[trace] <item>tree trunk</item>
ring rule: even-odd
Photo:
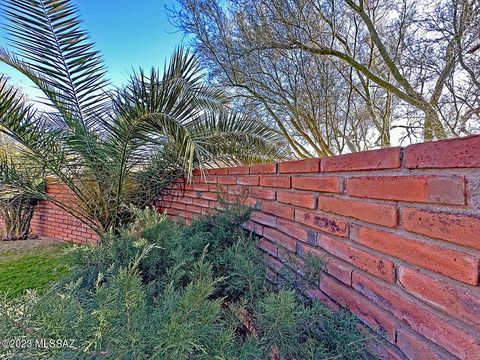
[[[425,114],[424,127],[423,131],[424,141],[430,141],[434,139],[442,139],[446,138],[446,134],[442,124],[441,123],[437,113],[435,110],[431,109],[432,110],[425,110]]]
[[[30,234],[30,225],[34,210],[34,203],[29,199],[20,199],[6,204],[2,204],[1,215],[4,221],[4,232],[2,240],[7,241],[20,240],[24,240],[28,238]]]

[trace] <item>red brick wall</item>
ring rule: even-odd
[[[204,178],[197,172],[193,183],[183,192],[164,198],[159,206],[170,215],[180,215],[188,219],[219,206],[216,195],[220,190],[232,195],[245,193],[248,202],[256,208],[251,220],[245,226],[260,237],[259,244],[265,254],[269,267],[269,276],[274,280],[282,262],[297,266],[308,252],[325,258],[325,274],[311,293],[325,301],[348,308],[370,327],[382,335],[391,347],[380,346],[377,350],[384,358],[433,359],[480,359],[480,298],[479,277],[480,242],[480,136],[414,145],[403,148],[392,148],[340,156],[283,163],[210,170]]]
[[[77,243],[94,242],[98,240],[98,235],[84,224],[52,203],[51,202],[41,201],[36,207],[34,216],[31,223],[31,227],[32,233],[42,237],[46,237],[65,241],[69,241]],[[47,185],[47,192],[52,196],[68,201],[71,196],[67,187],[59,183],[49,181]]]

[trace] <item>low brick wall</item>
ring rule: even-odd
[[[50,202],[42,201],[36,206],[34,216],[31,223],[31,229],[32,233],[41,237],[47,237],[53,239],[78,243],[96,242],[99,239],[97,234],[87,226],[71,215]],[[71,194],[66,186],[58,182],[48,181],[46,190],[48,194],[59,199],[74,201]]]
[[[172,216],[182,216],[189,219],[218,207],[218,191],[232,195],[245,194],[248,203],[257,209],[246,227],[257,234],[269,266],[269,275],[274,281],[282,264],[301,265],[304,255],[313,252],[326,260],[325,274],[312,294],[326,302],[337,304],[349,309],[392,345],[376,349],[384,358],[403,359],[480,359],[480,298],[479,277],[480,242],[480,136],[414,145],[403,148],[392,148],[318,159],[210,170],[203,176],[197,171],[193,182],[185,190],[165,197],[158,207]]]
[[[97,242],[99,238],[97,234],[87,226],[68,213],[58,207],[50,202],[44,201],[40,201],[35,208],[35,212],[31,222],[31,231],[32,235],[63,241],[68,241],[78,243]],[[46,189],[49,195],[59,198],[68,199],[72,197],[67,187],[60,183],[49,180]],[[4,229],[4,221],[0,216],[0,229]]]

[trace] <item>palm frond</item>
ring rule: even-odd
[[[21,197],[42,198],[42,183],[43,185],[42,169],[34,164],[26,162],[21,163],[21,156],[14,152],[13,148],[6,149],[5,147],[0,147],[0,202],[4,205]]]
[[[281,133],[261,121],[256,120],[246,116],[241,115],[230,110],[206,114],[188,127],[191,132],[195,142],[202,144],[202,150],[209,161],[223,166],[228,165],[251,164],[277,161],[290,159],[291,155],[286,149],[285,141]]]
[[[0,131],[10,138],[43,157],[48,151],[52,138],[45,119],[39,118],[32,105],[27,103],[20,91],[14,87],[8,84],[8,79],[4,76],[0,76]]]
[[[226,165],[244,163],[255,163],[289,158],[289,154],[283,151],[284,144],[282,135],[264,123],[237,114],[228,107],[228,101],[223,92],[218,89],[205,84],[198,64],[194,57],[181,49],[177,49],[161,77],[158,70],[152,69],[148,75],[142,70],[133,74],[127,86],[117,90],[114,100],[115,116],[117,120],[111,130],[113,139],[124,139],[120,125],[127,123],[136,127],[135,131],[130,133],[131,136],[139,136],[143,139],[148,139],[147,143],[167,145],[175,149],[187,175],[191,173],[192,167],[216,163]]]
[[[117,228],[129,216],[128,203],[143,206],[158,198],[168,185],[180,176],[191,176],[193,168],[216,165],[245,164],[278,160],[289,156],[282,151],[283,142],[280,134],[263,123],[237,114],[230,109],[227,97],[219,89],[205,84],[204,74],[194,56],[178,48],[163,72],[153,69],[148,73],[141,70],[133,74],[127,85],[109,94],[108,110],[100,114],[97,110],[104,110],[103,95],[99,95],[100,109],[89,100],[95,89],[83,96],[87,83],[97,88],[104,85],[99,76],[90,82],[90,71],[98,71],[99,57],[88,45],[80,46],[86,39],[85,33],[78,29],[80,23],[75,16],[75,10],[67,0],[30,0],[21,3],[16,0],[7,0],[6,12],[11,22],[10,32],[18,38],[15,43],[22,57],[0,49],[0,59],[29,77],[45,94],[53,107],[53,111],[38,112],[22,98],[16,90],[0,80],[0,131],[22,147],[22,155],[67,186],[76,199],[75,206],[40,192],[44,199],[50,201],[79,219],[99,233]],[[42,45],[34,50],[32,42],[21,35],[18,30],[25,24],[30,37],[45,38]],[[15,172],[4,161],[4,167],[15,179]],[[92,57],[81,57],[82,51],[87,51]],[[83,71],[89,74],[83,77]]]
[[[124,88],[118,89],[116,95],[113,100],[115,117],[120,120],[111,128],[114,139],[118,139],[117,132],[121,129],[120,125],[126,122],[135,127],[135,131],[130,133],[131,137],[135,134],[138,139],[147,139],[150,144],[169,143],[175,143],[183,163],[187,172],[191,172],[195,161],[201,161],[190,135],[186,126],[197,118],[201,112],[210,110],[210,108],[221,107],[223,99],[214,92],[202,92],[200,98],[198,90],[203,89],[199,83],[201,77],[198,73],[198,64],[193,57],[179,48],[174,54],[168,66],[166,66],[162,76],[158,70],[152,69],[148,75],[142,70],[133,74],[129,82]]]
[[[3,13],[7,20],[6,28],[10,36],[12,45],[18,52],[13,58],[3,51],[2,58],[11,65],[16,64],[16,68],[32,79],[32,72],[38,73],[46,86],[40,87],[45,93],[45,87],[55,90],[55,103],[61,112],[70,113],[72,121],[78,121],[86,128],[94,126],[97,118],[97,114],[103,111],[107,98],[105,92],[106,82],[104,77],[105,69],[99,53],[93,49],[93,44],[89,42],[87,33],[81,29],[81,22],[77,15],[77,10],[70,0],[6,0],[2,7]],[[52,91],[47,91],[46,95],[50,99],[52,95]],[[21,57],[20,61],[17,56]]]

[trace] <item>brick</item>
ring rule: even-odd
[[[203,211],[202,207],[195,205],[187,205],[186,208],[186,210],[191,212],[201,214]]]
[[[171,215],[178,216],[182,217],[186,219],[190,219],[193,218],[193,213],[192,213],[188,211],[183,211],[175,209],[167,209],[167,214]]]
[[[369,177],[358,177],[347,179],[346,187],[348,195],[358,197],[413,202],[435,203],[439,204],[466,205],[465,192],[465,180],[464,176],[453,176],[391,176]]]
[[[276,198],[276,194],[275,190],[271,189],[268,189],[258,188],[253,187],[249,189],[249,195],[252,197],[260,199],[269,200],[275,200]]]
[[[185,189],[187,191],[207,191],[209,190],[209,186],[207,184],[201,183],[193,183],[185,185]]]
[[[203,207],[209,207],[209,201],[205,199],[193,199],[192,204],[195,205]]]
[[[316,233],[310,229],[306,229],[294,222],[290,221],[280,218],[278,218],[277,221],[276,228],[281,231],[301,241],[309,244],[315,247],[316,243]]]
[[[353,267],[342,261],[332,257],[329,257],[325,265],[325,271],[348,286],[351,286],[351,282],[353,270]]]
[[[320,171],[320,159],[314,158],[316,159],[309,159],[294,161],[284,162],[279,164],[279,173],[314,173]]]
[[[185,210],[186,206],[185,204],[173,202],[174,203],[171,203],[170,207],[181,210]]]
[[[476,216],[458,214],[443,212],[436,212],[412,208],[407,208],[402,210],[402,223],[404,228],[409,231],[416,233],[462,245],[480,249],[480,217]]]
[[[193,203],[193,199],[188,197],[179,197],[177,201],[180,203],[187,204],[191,204]]]
[[[304,274],[303,269],[303,261],[295,255],[295,250],[290,250],[283,246],[279,246],[278,249],[278,259],[287,266],[294,271],[300,274]]]
[[[308,194],[295,192],[283,191],[277,191],[277,200],[280,202],[306,208],[314,209],[316,206],[316,199],[314,195]]]
[[[207,175],[204,174],[203,176],[199,176],[193,177],[192,181],[195,183],[201,183],[216,184],[217,182],[217,176]]]
[[[480,329],[480,294],[479,289],[475,288],[458,286],[440,279],[434,278],[415,270],[405,267],[400,267],[398,274],[400,283],[408,292],[442,311],[473,325]]]
[[[235,185],[233,186],[229,186],[227,189],[228,194],[238,195],[245,196],[248,194],[248,188],[239,185]]]
[[[227,203],[234,203],[240,201],[240,202],[244,200],[245,196],[249,194],[247,194],[242,192],[243,188],[239,187],[228,188],[228,194],[226,194],[222,195],[222,200]]]
[[[296,248],[296,240],[293,238],[275,229],[274,229],[266,227],[263,230],[263,237],[273,242],[286,248],[291,251],[295,252]]]
[[[424,268],[466,283],[473,285],[478,285],[478,279],[479,259],[469,254],[427,243],[408,238],[391,233],[362,227],[358,230],[357,237],[357,241],[362,244],[383,253],[393,256]]]
[[[263,226],[254,222],[250,220],[243,225],[243,227],[244,229],[254,233],[260,236],[264,235],[263,234]]]
[[[172,208],[166,208],[165,211],[167,214],[172,215],[177,215],[181,214],[181,210]]]
[[[284,267],[284,265],[277,259],[267,254],[264,255],[265,260],[265,264],[270,268],[277,273],[281,271]]]
[[[258,247],[269,254],[275,257],[277,257],[277,253],[278,247],[274,244],[271,242],[264,239],[260,239],[258,243]]]
[[[276,217],[268,214],[262,213],[264,212],[254,211],[251,216],[251,220],[264,225],[275,227],[276,225]]]
[[[168,200],[169,199],[171,199],[179,197],[183,197],[184,193],[184,189],[183,188],[181,189],[176,188],[169,191],[168,195],[164,195],[162,198],[162,199],[164,198]]]
[[[300,275],[305,276],[305,265],[304,261],[303,254],[297,254],[296,252],[299,248],[298,242],[296,242],[295,250],[293,251],[280,247],[279,248],[278,256],[280,260],[289,266],[293,270]]]
[[[395,272],[393,263],[389,260],[380,258],[375,255],[360,249],[354,245],[325,236],[321,235],[318,240],[318,246],[335,256],[379,278],[392,283],[395,282]]]
[[[337,303],[336,303],[329,297],[321,291],[319,289],[308,287],[305,291],[305,295],[310,299],[319,301],[332,311],[336,312],[340,310],[340,308]]]
[[[206,183],[211,184],[216,184],[217,182],[217,176],[215,176],[207,175],[204,180]]]
[[[249,197],[241,201],[245,204],[243,205],[245,205],[249,206],[255,209],[261,209],[262,201],[251,197]]]
[[[188,219],[193,219],[195,215],[194,214],[194,213],[189,211],[185,211],[178,214],[178,215],[187,220]]]
[[[310,226],[316,229],[320,230],[336,235],[344,237],[348,236],[349,226],[347,222],[327,216],[323,215],[323,214],[296,209],[295,212],[295,220],[302,224]]]
[[[405,324],[410,326],[411,328],[446,350],[462,359],[475,359],[475,356],[480,353],[480,344],[478,336],[473,334],[471,330],[460,328],[451,321],[439,316],[435,314],[425,307],[420,305],[415,302],[410,300],[401,293],[389,287],[379,283],[354,270],[352,279],[353,281],[353,287],[385,310],[391,313]]]
[[[291,206],[285,205],[280,204],[275,202],[263,202],[261,208],[264,212],[276,215],[277,216],[288,219],[293,219],[294,211],[294,210]]]
[[[440,360],[452,360],[459,359],[445,351],[422,336],[404,329],[400,329],[397,333],[397,345],[408,358],[413,360],[417,359]]]
[[[333,197],[322,196],[318,198],[318,209],[325,211],[350,217],[368,222],[391,227],[395,227],[397,224],[397,210],[396,206],[359,201],[348,199],[337,198]]]
[[[201,183],[203,182],[205,177],[203,176],[194,176],[191,178],[191,182],[194,183]]]
[[[174,196],[173,196],[169,194],[164,194],[166,195],[162,195],[160,199],[158,200],[160,203],[163,202],[168,202],[173,201],[175,200]]]
[[[208,174],[211,175],[227,175],[228,173],[228,168],[215,168],[213,169],[208,169]]]
[[[260,185],[263,186],[267,187],[286,188],[290,188],[291,186],[291,181],[290,177],[284,177],[271,176],[267,177],[261,177],[260,180]]]
[[[323,276],[320,282],[320,290],[333,299],[343,307],[349,310],[375,331],[380,334],[393,343],[395,342],[395,336],[396,320],[389,314],[352,289],[326,276]]]
[[[217,201],[209,201],[209,208],[212,210],[220,210],[224,208],[222,204],[221,204]]]
[[[276,163],[271,163],[267,164],[263,164],[251,165],[250,168],[250,174],[275,174],[276,172]]]
[[[375,359],[390,360],[406,360],[405,355],[393,344],[391,344],[379,337],[372,337],[372,334],[365,333],[366,341],[366,348],[369,353],[373,355]]]
[[[322,158],[321,167],[321,172],[336,172],[349,171],[370,170],[391,169],[400,168],[400,154],[401,148],[397,147],[395,148],[389,148],[349,154]]]
[[[224,193],[225,191],[226,186],[225,186],[222,184],[219,184],[215,185],[210,185],[209,188],[209,192],[214,192],[218,194],[219,193]]]
[[[195,198],[199,197],[199,194],[203,192],[200,189],[199,191],[185,190],[183,194],[184,197],[188,197]]]
[[[214,201],[218,199],[218,194],[214,192],[202,192],[201,197],[203,199],[210,200],[214,200]]]
[[[308,190],[318,192],[341,193],[341,185],[340,178],[334,177],[292,177],[292,188],[303,190]]]
[[[416,168],[463,168],[480,167],[480,136],[477,135],[458,139],[452,139],[433,142],[429,142],[418,144],[408,146],[404,151],[404,163],[406,167],[411,169]]]
[[[237,184],[242,185],[258,186],[260,181],[260,178],[257,176],[238,176],[237,179]]]
[[[249,166],[240,166],[236,167],[232,167],[228,169],[229,176],[230,175],[240,175],[249,174]]]
[[[231,185],[235,184],[237,183],[237,179],[236,176],[222,176],[218,177],[218,184]]]
[[[218,175],[218,172],[215,170],[221,170],[219,169],[194,169],[192,172],[193,177],[197,179],[202,178],[206,176],[213,175]],[[180,181],[185,181],[184,177],[180,179]],[[227,170],[228,171],[224,173],[226,174],[229,171],[226,169],[223,170]]]

